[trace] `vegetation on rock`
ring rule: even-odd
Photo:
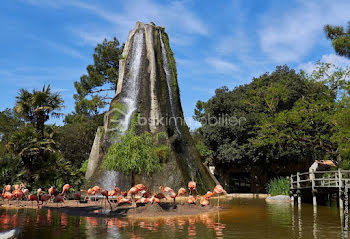
[[[132,175],[132,184],[135,184],[134,176],[137,174],[144,174],[149,175],[152,173],[161,169],[161,161],[166,159],[168,151],[168,147],[165,143],[165,139],[166,135],[161,133],[155,134],[154,135],[148,132],[138,135],[136,131],[137,115],[132,121],[129,129],[126,134],[120,137],[120,142],[113,144],[108,150],[103,162],[103,168],[117,171]]]

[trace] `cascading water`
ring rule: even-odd
[[[125,86],[126,92],[126,96],[121,100],[126,106],[126,111],[123,119],[120,123],[121,129],[120,127],[121,135],[125,133],[129,127],[130,122],[133,114],[136,109],[136,104],[138,95],[140,88],[140,82],[141,76],[140,78],[141,67],[142,61],[141,61],[144,43],[144,36],[143,31],[138,30],[134,36],[130,61],[129,65],[131,66],[128,73],[128,76],[125,81]]]
[[[159,31],[160,40],[162,53],[163,65],[164,71],[166,76],[166,80],[168,91],[169,98],[170,102],[171,112],[171,118],[173,118],[175,123],[175,127],[176,131],[181,138],[182,135],[179,129],[177,120],[178,118],[176,117],[175,108],[173,100],[172,89],[171,84],[172,76],[169,67],[168,59],[166,50],[163,42],[162,37],[161,31]],[[190,169],[190,173],[189,171],[192,181],[194,178],[193,173],[195,172],[189,160],[188,161],[188,157],[185,157],[186,162]]]
[[[175,125],[176,130],[180,137],[181,135],[181,133],[178,126],[177,118],[175,114],[175,110],[173,100],[172,90],[171,83],[172,76],[170,71],[169,66],[167,55],[162,38],[161,31],[159,31],[160,40],[161,44],[162,53],[163,65],[164,71],[166,75],[166,79],[168,91],[169,99],[170,99],[171,113],[172,113],[171,117],[174,119]]]
[[[130,56],[130,63],[129,61],[130,68],[127,77],[124,82],[125,92],[125,97],[122,98],[121,101],[125,106],[125,111],[123,117],[119,122],[119,132],[121,136],[128,130],[132,116],[136,109],[137,98],[140,88],[140,78],[141,67],[142,61],[141,61],[144,44],[144,35],[142,30],[138,30],[133,37],[133,41]],[[115,171],[106,171],[104,176],[102,180],[102,187],[109,190],[113,189],[115,183],[118,179],[119,173]]]

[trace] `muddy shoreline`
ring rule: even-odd
[[[56,210],[60,212],[75,216],[95,217],[140,218],[172,217],[187,216],[194,216],[206,213],[213,213],[217,212],[221,209],[217,206],[209,205],[202,207],[197,200],[197,204],[189,204],[182,200],[176,203],[175,205],[169,201],[164,201],[159,204],[138,204],[136,208],[129,205],[130,204],[116,206],[112,201],[112,211],[111,211],[108,203],[104,200],[100,199],[99,201],[90,201],[87,203],[82,203],[72,200],[68,200],[61,204],[50,202],[45,205],[40,205],[40,208],[45,209]],[[34,203],[26,201],[20,201],[17,205],[17,201],[12,201],[8,202],[0,201],[0,209],[38,209],[36,202]]]

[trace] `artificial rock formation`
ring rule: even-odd
[[[186,186],[188,181],[195,180],[200,191],[204,192],[214,187],[215,179],[201,162],[200,156],[194,145],[184,118],[180,100],[175,60],[169,44],[169,39],[163,28],[154,25],[137,22],[135,28],[130,32],[123,51],[123,57],[120,61],[119,77],[116,94],[110,105],[110,110],[106,113],[104,126],[98,128],[90,155],[86,174],[87,186],[96,184],[108,189],[116,185],[124,191],[131,186],[131,176],[118,172],[103,170],[101,166],[105,153],[112,144],[117,143],[120,136],[128,130],[133,115],[137,113],[147,120],[142,126],[138,126],[139,132],[148,131],[152,133],[161,132],[166,132],[168,137],[167,142],[169,149],[168,159],[162,165],[162,170],[156,172],[149,176],[141,175],[136,175],[136,183],[143,183],[154,192],[162,184],[176,189]]]

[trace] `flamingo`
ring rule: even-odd
[[[191,194],[195,196],[196,197],[197,197],[196,184],[194,181],[190,181],[188,184],[188,189],[190,190]]]
[[[11,185],[7,185],[4,187],[4,191],[7,192],[11,192],[12,190],[12,186]]]
[[[147,189],[145,185],[141,184],[139,184],[135,185],[135,186],[139,192]]]
[[[87,200],[88,197],[90,200],[90,195],[93,195],[94,194],[94,190],[91,188],[87,189],[89,190],[81,190],[81,191],[86,193],[86,195],[84,199],[85,200]]]
[[[26,188],[24,188],[23,191],[24,195],[27,196],[29,195],[29,190]]]
[[[33,194],[31,194],[28,196],[28,200],[32,202],[32,207],[34,207],[33,204],[34,201],[37,201],[38,209],[39,207],[39,201],[37,195]]]
[[[175,207],[175,203],[177,195],[174,191],[170,191],[169,196],[169,197],[173,199],[173,203]]]
[[[108,198],[108,191],[106,190],[102,190],[101,193],[105,198],[109,204],[110,206],[111,212],[112,210],[112,206]],[[106,206],[106,201],[105,204]]]
[[[156,197],[158,195],[154,196],[150,199],[150,201],[152,204],[156,203],[160,204],[160,198]]]
[[[191,204],[196,204],[197,199],[198,198],[191,195],[188,199],[188,203]]]
[[[167,193],[174,191],[174,190],[169,187],[165,187],[161,186],[159,188],[164,194],[164,192]]]
[[[3,192],[2,197],[5,199],[3,200],[7,200],[10,201],[12,197],[13,197],[11,192]]]
[[[75,200],[77,200],[77,205],[78,207],[78,203],[81,199],[81,192],[75,192],[73,196],[74,196]]]
[[[177,196],[181,196],[187,194],[187,192],[185,188],[180,188],[178,191]]]
[[[134,187],[132,187],[128,192],[127,194],[132,196],[131,197],[137,194],[138,194],[139,190],[138,188]]]
[[[17,201],[17,207],[19,204],[19,199],[22,199],[24,196],[24,194],[19,188],[15,190],[12,192],[12,197],[16,199]]]
[[[56,192],[55,187],[51,187],[48,191],[50,196],[52,197],[55,196]]]
[[[162,199],[166,198],[164,194],[163,193],[159,193],[155,195],[151,198],[152,205],[154,202],[155,202],[159,204],[161,199]]]
[[[120,196],[118,197],[117,198],[117,204],[118,202],[117,206],[118,205],[122,203],[130,203],[131,204],[132,203],[131,198],[124,198]]]
[[[54,202],[58,203],[62,203],[60,204],[64,203],[64,197],[63,196],[59,194],[60,195],[56,195],[54,198]]]
[[[41,196],[40,200],[42,203],[43,206],[45,202],[46,205],[47,203],[51,198],[52,197],[48,194],[45,194]]]
[[[98,186],[94,186],[92,189],[93,191],[92,195],[96,196],[95,197],[95,202],[97,198],[97,196],[96,195],[101,192],[102,189]]]
[[[201,198],[200,203],[202,206],[206,206],[210,203],[209,202],[208,198],[204,196],[204,197]]]
[[[142,192],[142,197],[147,198],[151,198],[152,195],[151,194],[149,191],[142,191],[141,194]]]
[[[65,197],[66,192],[70,191],[68,190],[72,188],[72,186],[68,184],[65,184],[63,187],[62,191],[60,195],[61,196]]]
[[[177,196],[173,189],[169,188],[171,187],[165,187],[161,186],[159,187],[162,192],[168,194],[170,198],[171,198],[175,201],[173,202],[175,206],[176,195]]]
[[[136,187],[132,187],[128,192],[127,194],[130,195],[132,200],[133,204],[135,204],[134,206],[136,206],[135,202],[134,197],[135,199],[135,195],[139,193],[139,189]]]
[[[119,188],[115,186],[114,185],[114,189],[108,192],[108,196],[112,198],[113,200],[113,196],[117,196],[116,197],[120,195],[121,192]]]
[[[224,193],[225,191],[221,185],[216,185],[213,191],[214,191],[214,193],[219,195],[218,200],[218,206],[220,206],[220,195]]]
[[[139,203],[145,204],[150,202],[150,199],[148,198],[142,197],[136,201],[137,205]]]
[[[40,188],[38,189],[37,190],[37,196],[39,200],[40,198],[40,196],[42,192],[42,189]]]

